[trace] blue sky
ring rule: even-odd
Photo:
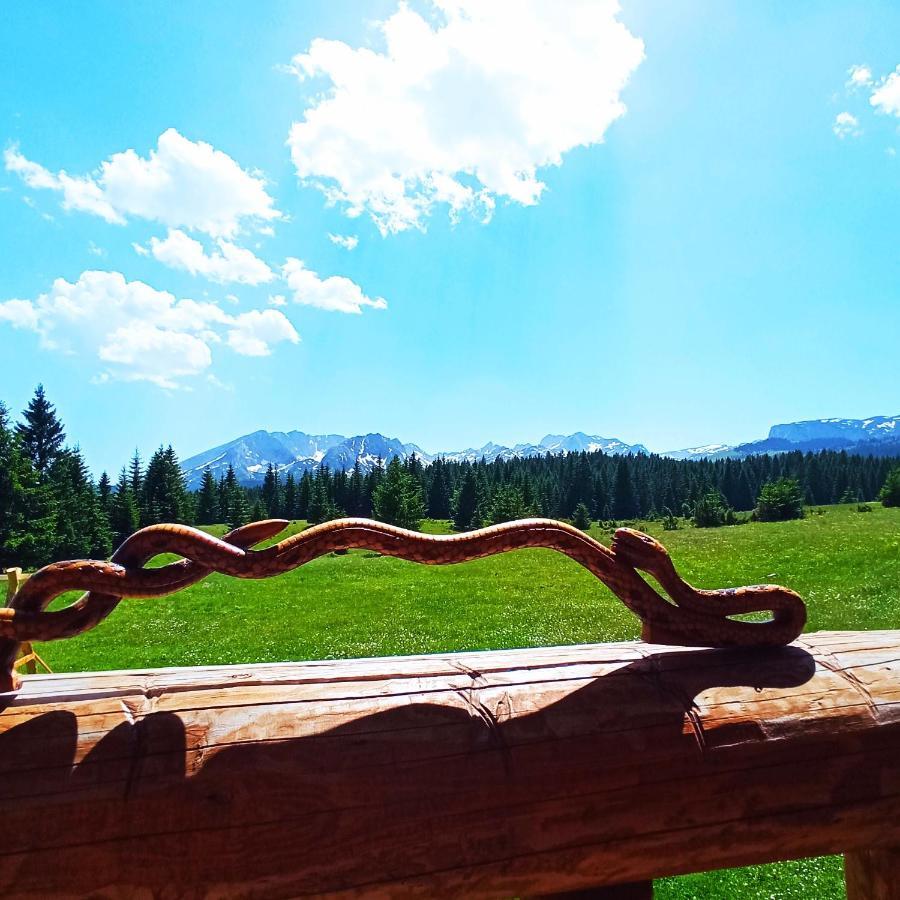
[[[0,242],[0,397],[18,411],[41,380],[94,469],[118,469],[132,451],[172,442],[183,457],[257,428],[353,434],[374,430],[440,450],[582,430],[664,449],[761,437],[775,421],[898,413],[900,306],[900,74],[900,7],[887,3],[760,3],[603,4],[340,3],[5,3],[0,14]]]

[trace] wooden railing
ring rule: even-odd
[[[152,526],[131,536],[108,561],[67,561],[44,567],[0,609],[0,815],[6,824],[0,849],[0,896],[281,897],[314,895],[494,898],[580,893],[603,898],[648,898],[656,877],[822,854],[844,853],[850,900],[900,898],[900,631],[801,635],[807,613],[801,597],[778,585],[701,591],[681,579],[663,547],[649,536],[622,528],[609,549],[566,523],[529,519],[451,537],[421,535],[365,519],[322,524],[259,551],[251,547],[281,532],[284,521],[255,522],[218,539],[181,525]],[[642,642],[384,659],[21,677],[15,659],[29,641],[65,638],[99,625],[126,598],[162,596],[218,571],[239,578],[262,578],[290,570],[328,552],[360,547],[431,565],[458,562],[527,546],[563,552],[597,576],[641,619]],[[77,588],[89,592],[64,609],[47,610],[54,599]],[[177,552],[183,560],[152,569],[144,563],[162,552]],[[764,622],[734,618],[761,609],[772,613]]]
[[[6,897],[95,896],[285,897],[310,895],[502,898],[594,890],[595,897],[649,897],[651,878],[821,854],[846,853],[848,895],[853,899],[898,897],[900,870],[900,631],[808,634],[787,647],[767,649],[699,649],[632,643],[397,658],[24,677],[20,690],[0,696],[0,813],[7,824],[0,854],[0,894]]]

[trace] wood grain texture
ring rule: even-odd
[[[535,896],[771,860],[900,844],[900,631],[808,634],[789,647],[765,649],[687,649],[631,643],[380,659],[27,677],[0,712],[0,815],[28,827],[7,827],[0,848],[0,894],[7,897],[122,896],[222,897],[363,896]]]
[[[845,858],[845,873],[848,900],[900,900],[900,846],[880,849],[855,851],[847,854]]]

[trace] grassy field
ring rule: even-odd
[[[216,575],[170,599],[123,602],[105,623],[81,637],[41,646],[40,652],[56,671],[332,658],[532,646],[630,639],[638,637],[638,621],[586,571],[552,551],[530,550],[451,567],[424,567],[362,552],[322,558],[294,572],[263,582],[239,581]],[[776,582],[799,591],[809,606],[808,630],[898,628],[900,619],[900,510],[872,505],[871,512],[858,512],[856,505],[825,508],[798,521],[705,530],[689,528],[664,533],[658,523],[635,523],[664,541],[682,575],[700,587]],[[657,896],[666,900],[694,898],[838,898],[844,896],[839,858],[828,858],[664,880],[657,885]],[[426,522],[425,531],[446,531],[444,522]],[[591,533],[607,544],[611,535],[594,527]]]

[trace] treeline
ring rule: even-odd
[[[0,401],[0,564],[32,568],[57,559],[104,558],[137,528],[161,522],[239,525],[262,518],[273,517],[321,522],[346,515],[376,518],[415,529],[423,518],[450,519],[457,531],[534,515],[571,520],[581,528],[594,521],[689,517],[697,524],[730,524],[733,511],[757,510],[762,495],[764,518],[768,494],[783,492],[790,507],[874,500],[894,479],[894,495],[883,494],[886,503],[900,503],[900,476],[896,459],[850,456],[846,452],[788,453],[737,460],[679,461],[657,456],[607,456],[600,452],[474,463],[439,460],[426,467],[415,456],[363,471],[359,464],[347,471],[316,470],[283,476],[270,466],[260,487],[243,487],[230,467],[220,478],[205,470],[199,491],[188,491],[177,456],[171,446],[159,448],[144,465],[137,452],[112,481],[106,471],[94,482],[78,446],[67,446],[64,426],[40,385],[16,424]]]
[[[711,494],[719,494],[727,507],[739,512],[755,510],[763,487],[786,479],[798,481],[805,504],[818,505],[875,500],[898,459],[852,456],[843,451],[822,451],[815,453],[796,452],[734,460],[675,460],[655,455],[609,456],[600,452],[545,456],[487,463],[437,461],[426,467],[413,456],[398,465],[417,486],[425,517],[451,519],[458,530],[531,515],[565,519],[575,519],[581,506],[590,520],[618,520],[663,518],[668,515],[693,517],[696,505]],[[331,472],[323,468],[303,474],[298,482],[290,473],[284,480],[270,467],[262,488],[248,491],[259,511],[268,515],[322,521],[335,515],[374,516],[378,486],[385,473],[383,466],[363,474],[358,465],[349,471]],[[207,472],[209,495],[215,483]]]
[[[0,567],[10,565],[32,568],[53,560],[109,557],[111,550],[141,526],[161,522],[195,522],[195,501],[186,489],[180,465],[172,447],[158,449],[144,467],[137,453],[113,485],[105,471],[95,483],[78,446],[66,446],[65,429],[40,385],[19,422],[13,426],[6,406],[0,401]]]

